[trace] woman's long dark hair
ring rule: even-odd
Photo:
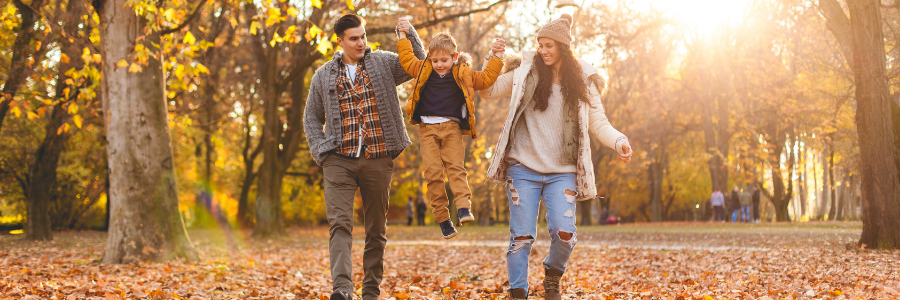
[[[559,51],[561,65],[559,72],[562,96],[565,101],[574,107],[578,107],[576,102],[580,100],[590,105],[587,88],[582,77],[582,69],[569,46],[558,43],[555,44]],[[539,51],[535,53],[534,62],[531,68],[537,68],[539,78],[534,92],[535,110],[545,111],[548,106],[548,100],[552,92],[553,74],[552,67],[545,64]]]

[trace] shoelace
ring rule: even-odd
[[[562,276],[548,276],[544,278],[545,284],[545,290],[551,290],[559,292],[560,291],[559,286]]]

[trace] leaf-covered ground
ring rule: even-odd
[[[664,224],[601,227],[578,227],[578,244],[563,280],[564,298],[573,299],[887,299],[900,299],[900,251],[871,251],[851,247],[860,234],[860,223],[820,223],[765,225],[741,225],[702,223],[668,223]],[[178,261],[127,265],[100,265],[106,234],[101,232],[58,232],[52,242],[25,242],[20,235],[0,235],[0,297],[7,299],[173,299],[326,299],[330,292],[329,262],[327,252],[327,228],[289,228],[289,238],[259,243],[247,237],[248,232],[214,230],[191,230],[190,234],[202,258],[199,262]],[[411,227],[392,225],[389,229],[382,299],[505,299],[506,279],[505,252],[509,230],[505,226],[461,228],[461,235],[447,242],[440,238],[438,227]],[[543,272],[540,263],[547,251],[549,239],[545,230],[541,229],[533,251],[529,280],[532,286],[531,294],[541,298]],[[362,277],[361,262],[363,230],[360,226],[354,233],[354,280],[358,286]]]

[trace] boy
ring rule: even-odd
[[[446,172],[458,212],[460,224],[475,221],[471,211],[471,194],[467,181],[464,160],[465,150],[462,141],[462,134],[476,138],[473,99],[476,91],[490,87],[496,80],[503,65],[500,55],[505,51],[505,41],[496,38],[492,46],[492,54],[487,57],[484,72],[473,71],[468,62],[472,59],[465,53],[458,53],[455,39],[447,33],[438,33],[432,39],[428,49],[428,55],[425,60],[419,60],[414,56],[410,42],[406,37],[410,27],[407,19],[400,19],[397,26],[399,37],[397,48],[401,64],[406,72],[415,78],[415,85],[406,109],[412,124],[419,124],[422,161],[425,168],[424,176],[427,181],[428,194],[436,221],[440,224],[443,237],[449,239],[456,236],[457,232],[450,218],[449,201],[444,186],[443,174]]]

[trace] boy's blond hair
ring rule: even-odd
[[[441,51],[445,52],[451,56],[457,53],[457,42],[449,33],[445,32],[436,33],[432,38],[428,48],[429,54],[433,54],[437,53]]]

